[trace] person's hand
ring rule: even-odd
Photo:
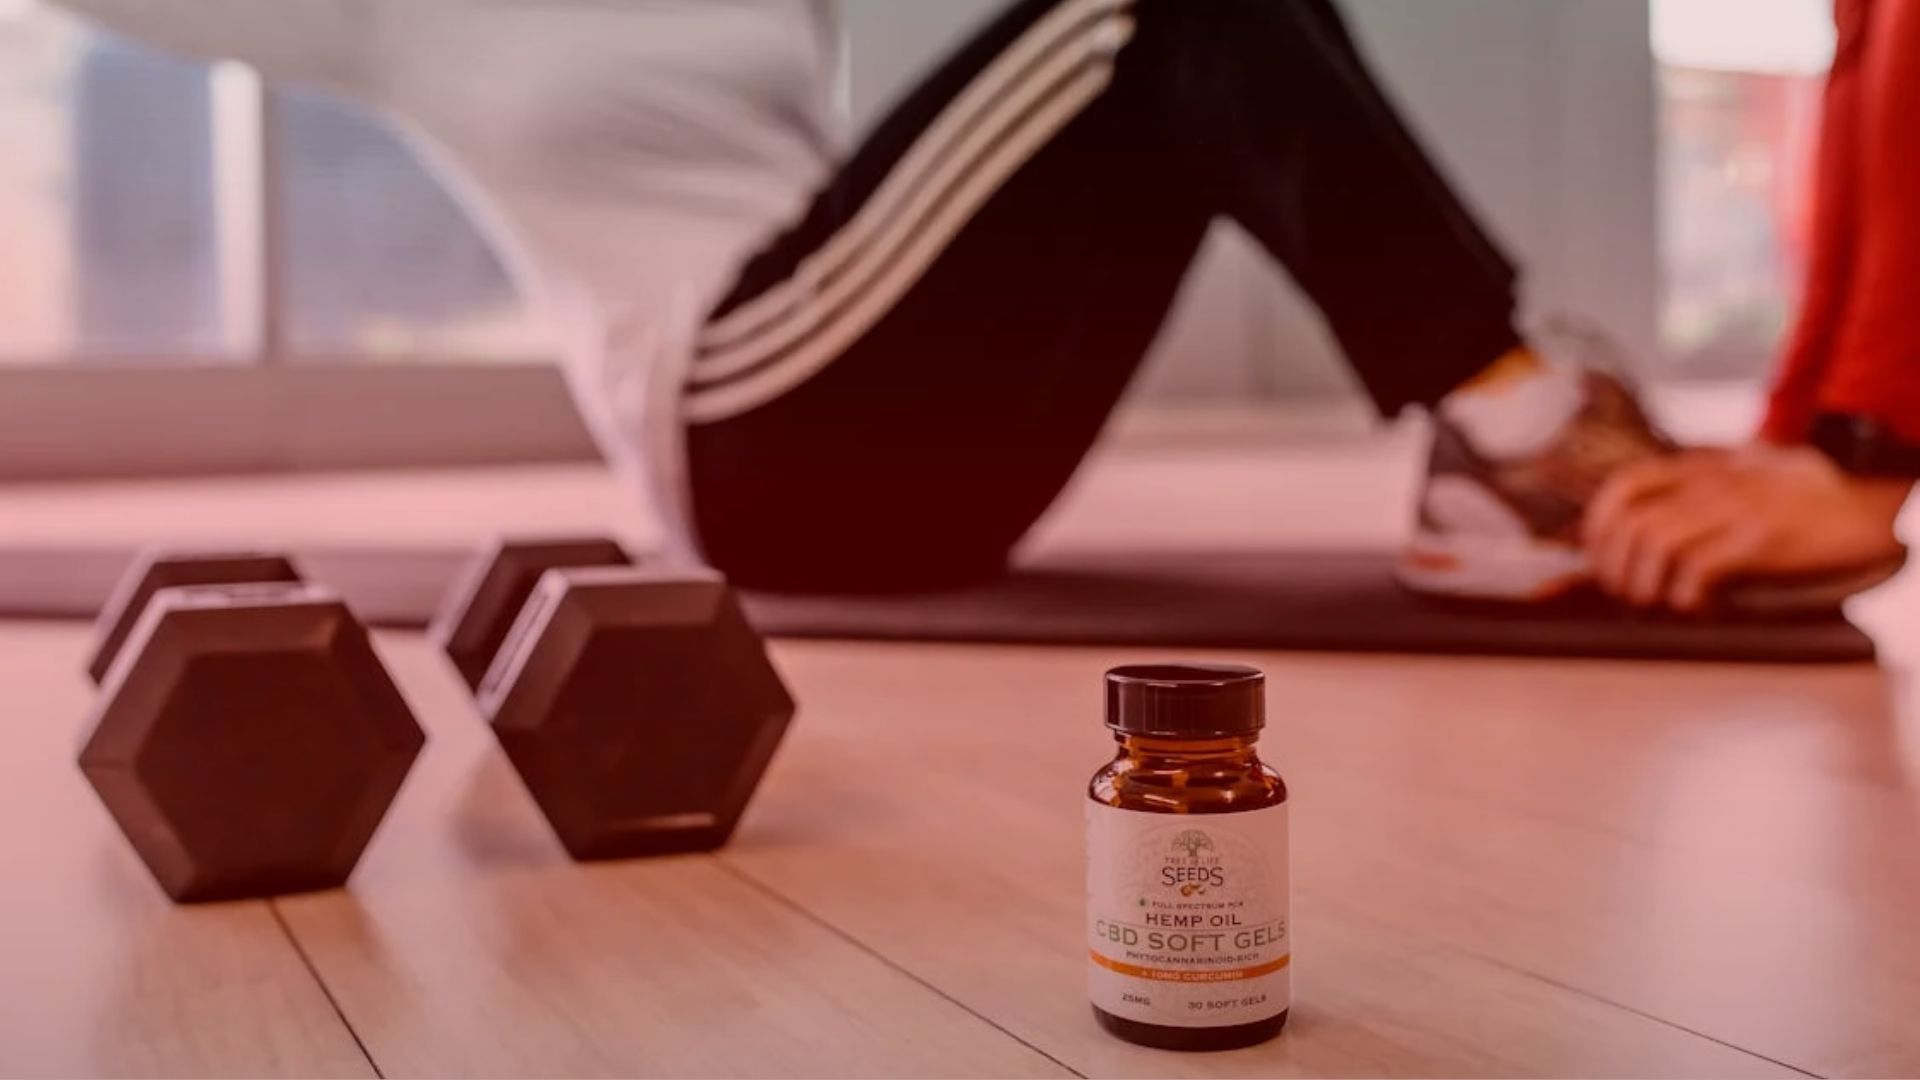
[[[1797,576],[1858,568],[1901,553],[1894,525],[1913,483],[1906,480],[1852,477],[1814,448],[1755,445],[1736,449],[1690,451],[1629,466],[1612,477],[1587,510],[1582,531],[1598,582],[1611,594],[1635,604],[1698,611],[1706,607],[1716,586],[1732,577]]]

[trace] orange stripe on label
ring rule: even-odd
[[[1218,970],[1182,970],[1146,968],[1111,959],[1090,949],[1090,957],[1097,965],[1125,976],[1150,980],[1189,983],[1207,983],[1237,981],[1256,978],[1277,972],[1289,966],[1290,954],[1260,965],[1245,968]]]

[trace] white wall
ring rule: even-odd
[[[1342,0],[1375,66],[1443,165],[1526,268],[1524,304],[1527,317],[1566,311],[1598,321],[1639,357],[1654,357],[1657,280],[1654,94],[1646,5],[1636,0]],[[1231,226],[1218,230],[1148,371],[1142,391],[1161,399],[1298,393],[1350,386],[1317,319],[1258,248]],[[852,47],[852,90],[856,123],[866,123],[940,54],[1007,0],[842,0]],[[1382,297],[1382,317],[1391,317],[1392,297]]]

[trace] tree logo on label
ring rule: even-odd
[[[1199,830],[1186,830],[1175,836],[1171,844],[1172,850],[1184,852],[1189,859],[1198,859],[1203,852],[1210,852],[1214,850],[1214,843],[1207,834]]]

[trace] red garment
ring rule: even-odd
[[[1806,289],[1796,327],[1789,339],[1764,430],[1765,437],[1782,442],[1804,441],[1816,413],[1831,412],[1872,416],[1905,440],[1920,442],[1920,0],[1836,0],[1837,47],[1826,91],[1813,194],[1812,235]]]

